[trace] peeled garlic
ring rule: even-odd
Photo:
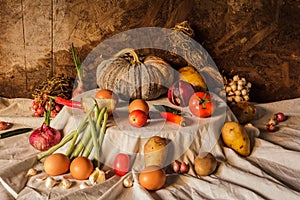
[[[65,189],[67,189],[71,187],[72,186],[72,182],[69,180],[65,178],[62,178],[61,182],[61,186]]]
[[[242,85],[240,86],[244,85],[244,82],[242,80],[239,80],[237,81],[238,85]]]
[[[225,89],[225,90],[227,93],[231,91],[231,87],[227,86]]]
[[[237,75],[236,74],[233,78],[233,81],[238,81],[239,80],[239,76]]]
[[[249,101],[250,99],[251,98],[247,95],[244,95],[243,98],[245,101]]]
[[[249,87],[250,89],[252,85],[249,81],[247,84],[248,89]]]
[[[278,123],[272,118],[271,118],[268,123],[267,125],[276,125]]]
[[[37,170],[33,168],[30,168],[27,172],[26,177],[33,176],[37,174]]]
[[[106,180],[104,171],[103,171],[98,168],[96,168],[89,177],[89,181],[93,184],[101,183],[105,181]]]
[[[231,85],[231,90],[234,91],[238,88],[237,87],[235,83]]]
[[[83,182],[79,185],[80,189],[84,189],[89,187],[89,185],[85,182]]]
[[[241,92],[242,95],[244,96],[248,93],[246,89],[243,89]]]
[[[235,75],[232,79],[228,79],[225,77],[224,76],[224,81],[226,96],[228,103],[236,103],[240,101],[248,101],[250,100],[249,95],[251,84],[250,82],[247,82],[245,78],[240,78],[239,75]]]
[[[126,188],[132,187],[133,185],[133,181],[134,183],[132,176],[130,175],[124,179],[123,182],[123,186]]]
[[[235,95],[238,96],[242,95],[241,94],[241,92],[242,91],[239,90],[235,91]]]
[[[230,95],[228,98],[227,96],[227,101],[232,102],[233,100],[233,99]]]
[[[242,85],[238,85],[237,88],[238,91],[240,91],[244,88],[243,87]]]
[[[242,97],[238,96],[234,96],[236,97],[234,98],[235,102],[238,102],[243,100]]]
[[[58,182],[51,177],[47,177],[47,179],[45,181],[45,185],[47,188],[51,188],[55,186],[57,183]]]

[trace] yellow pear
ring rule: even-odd
[[[180,79],[190,83],[192,85],[193,85],[196,91],[205,91],[207,90],[207,86],[204,79],[203,78],[199,72],[192,66],[187,66],[183,67],[178,70],[180,74]]]

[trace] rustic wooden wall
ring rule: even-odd
[[[210,54],[223,74],[230,75],[239,74],[245,77],[255,85],[251,95],[252,101],[271,101],[296,97],[300,97],[299,79],[300,45],[300,26],[298,20],[300,16],[300,2],[296,0],[195,0],[93,0],[86,1],[80,0],[70,1],[66,0],[1,0],[0,5],[0,96],[11,97],[30,97],[34,86],[45,78],[57,73],[62,73],[72,77],[76,76],[70,51],[71,43],[74,43],[82,59],[103,40],[117,33],[134,28],[151,26],[171,28],[177,23],[185,20],[189,21],[196,34],[195,38]]]

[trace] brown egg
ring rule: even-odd
[[[76,157],[71,163],[70,168],[70,172],[73,178],[77,179],[78,180],[83,180],[88,179],[90,175],[93,171],[94,169],[92,161],[85,157]]]
[[[66,173],[69,169],[70,163],[70,159],[65,155],[61,153],[54,153],[46,158],[44,162],[44,170],[47,174],[51,176],[55,176],[60,175]]]
[[[166,181],[166,175],[165,171],[158,166],[152,165],[153,166],[148,166],[142,170],[140,174],[139,175],[139,184],[148,190],[157,190],[163,187]]]

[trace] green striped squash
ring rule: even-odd
[[[142,61],[139,57],[135,51],[131,49],[124,49],[118,53],[113,57],[109,59],[102,61],[97,68],[97,72],[96,76],[97,80],[97,85],[102,89],[109,89],[118,94],[120,98],[126,100],[139,98],[140,99],[149,100],[156,99],[165,94],[174,81],[175,77],[175,70],[165,61],[161,58],[156,56],[146,56]]]

